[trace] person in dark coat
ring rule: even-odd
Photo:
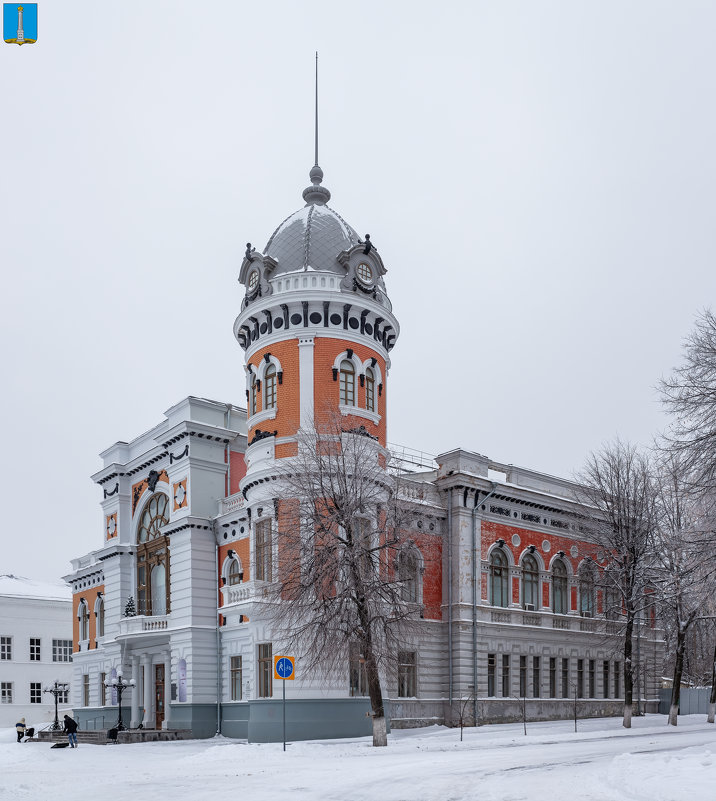
[[[25,718],[23,717],[16,723],[17,741],[18,743],[21,742],[25,734],[26,728],[25,722]]]
[[[78,747],[76,732],[77,732],[78,726],[77,722],[68,715],[64,715],[64,730],[68,735],[68,739],[70,747],[74,748]]]

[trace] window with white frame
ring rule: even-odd
[[[489,575],[490,603],[495,606],[507,607],[509,603],[508,592],[508,583],[509,575],[508,560],[501,548],[497,548],[491,553],[489,564]]]
[[[230,661],[230,678],[231,700],[238,701],[242,700],[242,687],[243,681],[242,656],[231,656]]]
[[[29,655],[30,661],[41,661],[41,638],[30,637],[30,648]]]
[[[524,608],[534,610],[539,608],[539,567],[536,559],[532,554],[528,553],[524,557],[522,561],[522,599]]]
[[[101,672],[100,675],[99,685],[100,703],[101,707],[106,705],[106,692],[107,688],[105,683],[106,681],[106,672]]]
[[[366,408],[368,411],[375,412],[375,375],[373,369],[370,367],[366,369],[365,376],[366,398]]]
[[[258,389],[256,377],[253,373],[251,373],[250,392],[250,415],[253,415],[257,413],[257,401]]]
[[[264,377],[263,402],[263,410],[276,409],[277,389],[276,391],[277,381],[277,374],[276,367],[271,363],[266,370]]]
[[[417,603],[419,600],[419,557],[414,547],[409,547],[404,549],[399,553],[398,560],[398,578],[401,583],[401,596],[402,600],[410,603]]]
[[[0,703],[5,704],[13,704],[13,682],[0,682]]]
[[[99,638],[104,636],[105,612],[104,598],[99,596],[95,606],[96,626],[96,636]]]
[[[40,682],[30,682],[30,704],[42,704],[42,686]]]
[[[69,694],[70,692],[69,688],[59,692],[58,697],[58,704],[69,704]]]
[[[355,369],[353,364],[350,360],[344,359],[340,365],[340,381],[339,385],[340,391],[340,405],[355,406]]]
[[[83,674],[83,685],[82,700],[84,708],[90,706],[90,679],[89,674]]]
[[[416,652],[412,651],[398,651],[398,696],[403,698],[416,697],[417,693],[417,667]]]
[[[226,583],[229,585],[236,585],[242,583],[243,579],[243,570],[240,562],[236,556],[230,559],[226,575]]]
[[[593,617],[595,612],[595,584],[594,569],[590,561],[585,561],[580,568],[579,573],[579,610],[581,616],[588,617]]]
[[[85,641],[89,639],[89,610],[86,602],[83,598],[80,602],[78,611],[79,625],[79,637],[80,641]]]
[[[0,660],[7,661],[12,660],[12,636],[0,636]]]
[[[72,640],[60,639],[52,639],[52,662],[68,662],[72,661]]]
[[[567,614],[568,610],[568,592],[567,569],[562,559],[556,559],[553,564],[552,569],[552,609],[555,614]]]
[[[265,643],[258,646],[258,698],[267,698],[272,697],[273,662],[272,657],[272,643]]]
[[[272,553],[271,530],[271,523],[270,519],[265,519],[258,522],[255,527],[255,543],[256,579],[262,581],[272,582]]]

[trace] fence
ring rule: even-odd
[[[708,714],[708,709],[709,699],[711,691],[711,687],[703,687],[699,688],[681,688],[680,695],[679,715],[698,714]],[[668,714],[671,700],[671,688],[658,690],[660,699],[659,708],[659,714]]]

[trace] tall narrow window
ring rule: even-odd
[[[355,370],[351,361],[347,360],[343,360],[340,365],[340,404],[350,406],[355,406]]]
[[[527,656],[520,656],[519,679],[519,693],[522,698],[526,697],[527,693]]]
[[[550,698],[557,698],[557,687],[556,664],[556,658],[550,656],[549,665],[549,692]]]
[[[496,690],[495,683],[496,661],[496,654],[488,654],[487,673],[487,685],[488,683],[487,693],[488,697],[494,697]]]
[[[522,599],[524,608],[530,610],[534,610],[538,608],[539,604],[539,569],[537,561],[531,554],[527,554],[523,559],[522,564]]]
[[[366,393],[366,410],[374,412],[375,410],[375,380],[374,371],[370,367],[366,369],[365,377]]]
[[[567,572],[566,567],[562,559],[556,559],[553,564],[552,573],[552,609],[555,614],[567,614],[568,608],[567,597],[568,599]]]
[[[610,664],[609,660],[603,660],[603,697],[607,700],[610,696]]]
[[[272,582],[272,554],[271,531],[271,523],[270,519],[264,519],[257,523],[255,529],[255,535],[256,579],[262,581]]]
[[[232,656],[230,660],[230,676],[231,700],[238,701],[242,700],[242,685],[243,681],[242,666],[242,656]]]
[[[540,656],[533,656],[533,698],[541,698],[541,684],[540,661]]]
[[[42,684],[39,682],[30,682],[30,704],[42,704]]]
[[[595,587],[594,570],[590,562],[584,562],[579,571],[579,613],[584,617],[593,617],[595,609]]]
[[[106,680],[106,673],[101,671],[100,676],[99,688],[100,692],[100,701],[102,707],[106,705],[106,688],[105,684]]]
[[[614,666],[614,696],[617,700],[621,698],[621,667],[619,661],[615,661]]]
[[[13,704],[13,686],[12,682],[0,682],[0,703],[5,704]]]
[[[510,658],[509,654],[502,654],[502,686],[501,688],[502,692],[502,697],[510,697]]]
[[[365,661],[360,651],[360,645],[355,642],[350,644],[349,651],[349,689],[351,697],[368,696],[367,685],[367,679],[365,665]]]
[[[596,667],[594,658],[588,661],[588,670],[589,692],[589,698],[596,698]]]
[[[419,570],[417,554],[413,548],[408,548],[400,552],[398,559],[398,577],[401,584],[401,594],[402,600],[411,603],[418,603],[418,580]]]
[[[99,598],[96,608],[96,621],[97,627],[96,635],[98,638],[104,636],[105,610],[103,598]]]
[[[267,698],[272,697],[272,682],[273,676],[272,653],[272,643],[258,644],[258,698]]]
[[[149,498],[140,515],[137,533],[137,587],[138,611],[140,615],[166,615],[170,610],[170,566],[168,538],[162,532],[163,527],[169,522],[168,496],[162,493],[156,493]]]
[[[275,367],[272,363],[267,369],[264,376],[263,403],[264,410],[276,408],[276,390],[277,372]]]
[[[509,576],[507,559],[501,548],[496,548],[492,553],[490,557],[489,573],[490,585],[490,600],[492,605],[506,607],[508,606],[508,580]]]
[[[569,697],[569,658],[562,658],[561,663],[561,696],[565,698]]]
[[[85,641],[89,639],[89,612],[87,604],[84,599],[80,601],[79,616],[79,637],[80,641]]]
[[[84,707],[88,707],[90,704],[90,679],[89,674],[83,674],[83,695],[82,693],[83,705]]]
[[[607,571],[604,575],[603,585],[604,589],[603,595],[604,599],[604,614],[607,620],[618,620],[621,615],[622,608],[621,597],[618,586],[618,576],[613,572]]]
[[[585,698],[584,689],[584,659],[577,659],[577,694],[579,698]]]
[[[398,654],[398,697],[416,697],[417,693],[417,675],[416,652],[400,651]]]
[[[250,415],[253,415],[257,413],[257,398],[258,390],[256,378],[252,372],[251,376],[250,389]]]
[[[40,638],[30,638],[30,661],[41,661],[41,643]]]

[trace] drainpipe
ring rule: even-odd
[[[230,441],[225,448],[225,455],[227,463],[227,497],[231,495],[231,470],[230,457],[231,453],[230,448]],[[231,404],[226,404],[225,423],[225,428],[230,430],[231,410]]]
[[[453,684],[452,619],[452,510],[453,489],[449,488],[448,493],[447,524],[448,532],[448,689],[450,714],[452,720],[453,690]]]
[[[217,695],[217,725],[216,736],[221,735],[221,652],[220,629],[219,623],[221,619],[219,601],[220,590],[218,585],[219,579],[219,544],[217,538],[215,549],[215,580],[217,583],[217,604],[216,627],[217,661],[217,673],[216,677]],[[216,538],[216,524],[215,520],[212,529]]]
[[[474,503],[471,516],[472,550],[472,650],[473,676],[473,717],[474,725],[477,726],[477,600],[477,567],[476,544],[476,518],[478,506],[478,502],[479,490],[475,490]],[[489,493],[483,500],[483,502],[487,500],[495,493],[497,485],[493,483]]]

